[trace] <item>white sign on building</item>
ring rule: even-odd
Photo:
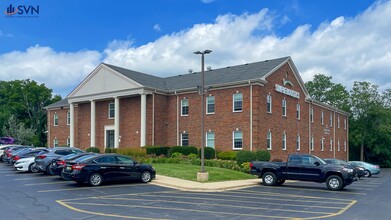
[[[275,85],[275,89],[276,91],[292,97],[299,99],[300,95],[300,93],[293,90],[287,88],[283,86],[276,84]]]

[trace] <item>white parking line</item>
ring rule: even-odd
[[[24,178],[12,179],[17,181],[24,180],[28,180],[35,179],[38,177],[26,177],[28,178]],[[40,179],[45,178],[60,178],[57,176],[47,176],[43,177],[39,177]]]
[[[47,190],[42,190],[36,192],[42,193],[53,192],[68,191],[85,190],[93,190],[103,188],[117,188],[131,186],[135,186],[146,185],[142,183],[140,184],[134,184],[116,185],[107,186],[93,187],[86,187],[68,188],[59,189]]]
[[[38,183],[24,184],[25,186],[29,186],[44,185],[59,184],[64,183],[68,183],[71,181],[62,181],[58,182],[50,182],[42,183]]]

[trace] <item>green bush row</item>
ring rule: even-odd
[[[100,149],[96,147],[90,147],[86,149],[86,152],[100,153]]]
[[[238,151],[237,155],[236,156],[236,160],[237,164],[241,164],[240,165],[246,162],[257,161],[269,161],[270,159],[270,152],[265,150],[254,151],[256,152],[241,150],[243,151]]]

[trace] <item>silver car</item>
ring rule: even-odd
[[[71,147],[55,147],[49,150],[51,152],[39,154],[35,156],[35,160],[36,168],[42,172],[47,173],[48,173],[49,167],[53,160],[58,158],[62,156],[74,153],[78,153],[85,152],[77,148]]]

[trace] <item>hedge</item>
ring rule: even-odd
[[[198,154],[198,149],[196,147],[192,146],[174,146],[169,149],[168,154],[170,157],[173,153],[177,152],[187,156],[188,155],[192,153],[194,154]]]
[[[204,150],[204,158],[207,159],[211,159],[215,158],[215,149],[211,147],[205,147]],[[199,152],[200,158],[201,156],[201,149],[200,147]]]
[[[224,152],[220,152],[217,154],[217,158],[223,160],[236,160],[237,152],[238,151],[228,151]]]
[[[259,150],[254,152],[256,153],[255,154],[256,160],[261,161],[269,161],[271,156],[269,151],[265,150]]]
[[[170,147],[162,146],[147,146],[146,148],[145,146],[146,152],[146,154],[149,155],[153,154],[157,156],[161,155],[168,156],[168,152],[170,149]]]
[[[100,153],[100,149],[96,147],[90,147],[86,149],[86,152]]]
[[[243,150],[242,151],[238,151],[237,155],[236,156],[236,161],[238,165],[240,165],[246,162],[250,162],[256,160],[256,156],[254,152]]]

